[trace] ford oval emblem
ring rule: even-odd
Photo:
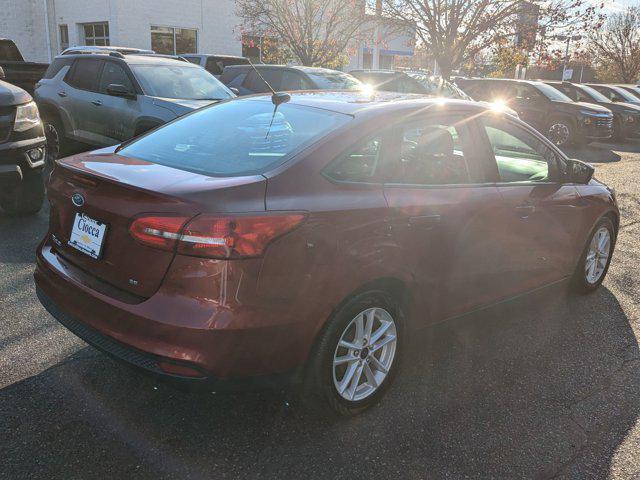
[[[72,203],[77,207],[80,207],[84,205],[85,201],[84,197],[80,194],[78,193],[74,193],[71,198]]]

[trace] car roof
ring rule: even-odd
[[[160,64],[175,65],[180,65],[191,68],[200,68],[200,67],[191,63],[175,58],[154,54],[138,54],[118,55],[111,55],[109,51],[102,53],[83,53],[59,55],[55,58],[61,58],[65,59],[74,58],[106,58],[119,60],[131,65],[149,64],[156,65]]]
[[[454,99],[431,97],[423,95],[392,92],[377,92],[373,94],[356,91],[345,91],[312,90],[288,92],[291,97],[289,104],[313,107],[356,116],[369,111],[405,109],[427,108],[431,106],[456,106],[473,110],[484,110],[488,108],[476,102]],[[239,98],[233,101],[241,101],[253,99],[261,99],[270,101],[270,95],[258,94]]]
[[[180,54],[180,56],[187,57],[214,57],[224,59],[246,59],[247,57],[232,55],[219,54],[209,53],[193,53],[191,54]]]

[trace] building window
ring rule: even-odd
[[[60,50],[63,51],[69,47],[69,39],[68,26],[64,24],[60,24],[62,25],[59,25],[59,34]]]
[[[151,42],[152,48],[156,53],[165,54],[176,55],[193,53],[197,53],[197,29],[191,29],[155,26],[151,26]]]
[[[99,23],[82,24],[82,30],[84,38],[84,45],[91,46],[106,46],[110,45],[109,38],[109,27],[108,22],[101,22]]]

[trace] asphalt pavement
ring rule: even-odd
[[[309,414],[286,389],[228,394],[180,391],[112,361],[65,330],[44,311],[36,298],[32,278],[35,247],[46,231],[47,211],[33,218],[11,219],[0,213],[0,479],[95,479],[355,478],[638,478],[640,474],[640,351],[638,346],[640,287],[640,142],[614,146],[599,144],[569,154],[596,164],[596,177],[616,188],[622,214],[621,229],[612,265],[603,287],[594,294],[579,297],[558,286],[448,323],[413,339],[401,374],[379,405],[355,419],[334,421]]]

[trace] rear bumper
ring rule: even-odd
[[[128,303],[129,299],[118,299],[87,286],[92,284],[82,280],[89,274],[79,270],[61,256],[45,241],[39,246],[34,277],[40,300],[47,310],[61,323],[74,333],[96,347],[124,361],[156,374],[179,377],[168,373],[160,366],[165,363],[188,367],[202,373],[198,380],[217,381],[232,381],[252,377],[251,382],[260,377],[276,375],[285,376],[304,364],[314,338],[315,326],[286,305],[274,305],[265,300],[263,305],[239,306],[177,295],[175,289],[160,289],[153,296],[138,303]]]

